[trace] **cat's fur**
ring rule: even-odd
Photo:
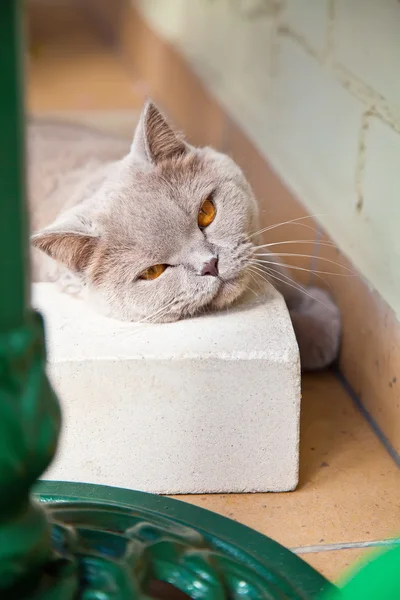
[[[32,122],[29,127],[29,182],[31,217],[34,234],[32,240],[33,278],[37,281],[56,281],[71,293],[83,289],[99,310],[119,319],[137,321],[174,321],[206,310],[226,308],[243,293],[250,282],[249,267],[254,255],[254,238],[248,237],[257,230],[257,205],[251,189],[239,167],[228,157],[210,148],[194,148],[173,130],[155,106],[149,102],[144,109],[130,149],[123,140],[85,128],[53,123]],[[332,362],[338,351],[340,325],[339,310],[325,292],[311,288],[306,296],[288,284],[280,287],[289,308],[300,349],[303,369],[319,369]],[[202,202],[211,195],[216,208],[216,219],[202,232],[197,225],[197,215]],[[151,281],[140,279],[139,275],[150,266],[161,263],[170,265],[159,278]],[[215,256],[218,260],[219,277],[201,276],[202,266]]]

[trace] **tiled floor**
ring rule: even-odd
[[[386,537],[395,535],[400,530],[400,477],[398,469],[335,377],[329,374],[305,376],[303,383],[302,431],[301,442],[301,482],[298,491],[286,494],[191,496],[184,499],[247,524],[300,553],[304,559],[329,578],[335,579],[350,565],[370,550],[365,544],[374,546]],[[52,10],[51,19],[45,22],[39,4],[31,20],[31,42],[32,54],[29,61],[27,95],[29,108],[34,111],[127,109],[134,110],[142,104],[144,86],[133,80],[115,55],[100,42],[83,18],[57,3],[57,10]]]
[[[303,395],[301,449],[301,478],[298,490],[289,494],[265,494],[241,496],[213,496],[185,497],[186,500],[223,514],[261,531],[288,547],[296,549],[310,564],[314,565],[324,574],[332,578],[337,577],[346,565],[367,551],[357,549],[337,550],[346,544],[372,542],[395,535],[399,528],[400,514],[399,492],[400,488],[399,472],[397,468],[334,376],[330,374],[310,375],[303,378]]]

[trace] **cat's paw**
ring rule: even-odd
[[[66,271],[59,275],[57,282],[57,286],[59,290],[66,294],[73,296],[79,296],[82,292],[84,288],[84,284],[81,277],[69,271]]]
[[[299,305],[289,310],[300,351],[301,365],[303,370],[320,370],[332,364],[338,356],[341,332],[341,321],[339,309],[327,292],[318,288],[310,288],[306,290],[309,296],[304,295]]]

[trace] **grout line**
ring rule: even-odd
[[[373,431],[388,453],[394,461],[396,465],[400,468],[400,456],[395,449],[394,449],[386,436],[380,428],[375,420],[360,400],[355,391],[342,373],[338,369],[334,371],[335,378],[336,377],[366,420]]]
[[[400,538],[392,538],[394,539],[354,542],[349,542],[328,544],[305,546],[295,547],[289,549],[296,554],[306,554],[323,552],[359,548],[388,547],[400,545]]]

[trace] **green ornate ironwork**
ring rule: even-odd
[[[299,558],[275,542],[244,526],[202,509],[171,499],[128,490],[83,484],[48,482],[39,484],[37,492],[42,502],[46,502],[50,517],[54,525],[53,533],[59,555],[74,561],[74,546],[78,551],[81,570],[90,569],[91,584],[98,595],[92,598],[114,598],[110,591],[121,587],[126,593],[114,597],[147,599],[149,592],[157,581],[165,582],[184,592],[188,598],[210,600],[247,599],[252,600],[305,599],[317,598],[321,593],[332,588],[330,584]],[[71,525],[74,533],[71,538]]]
[[[21,3],[16,0],[2,0],[0,4],[0,76],[2,85],[0,99],[0,171],[1,195],[0,242],[0,270],[2,279],[0,301],[0,598],[14,600],[138,600],[191,598],[198,600],[315,600],[325,593],[338,594],[337,590],[303,561],[275,542],[241,525],[201,509],[174,500],[127,490],[82,484],[50,482],[37,484],[35,499],[32,488],[53,458],[60,429],[60,411],[58,402],[45,375],[45,353],[42,319],[29,307],[27,282],[24,137],[21,72]]]

